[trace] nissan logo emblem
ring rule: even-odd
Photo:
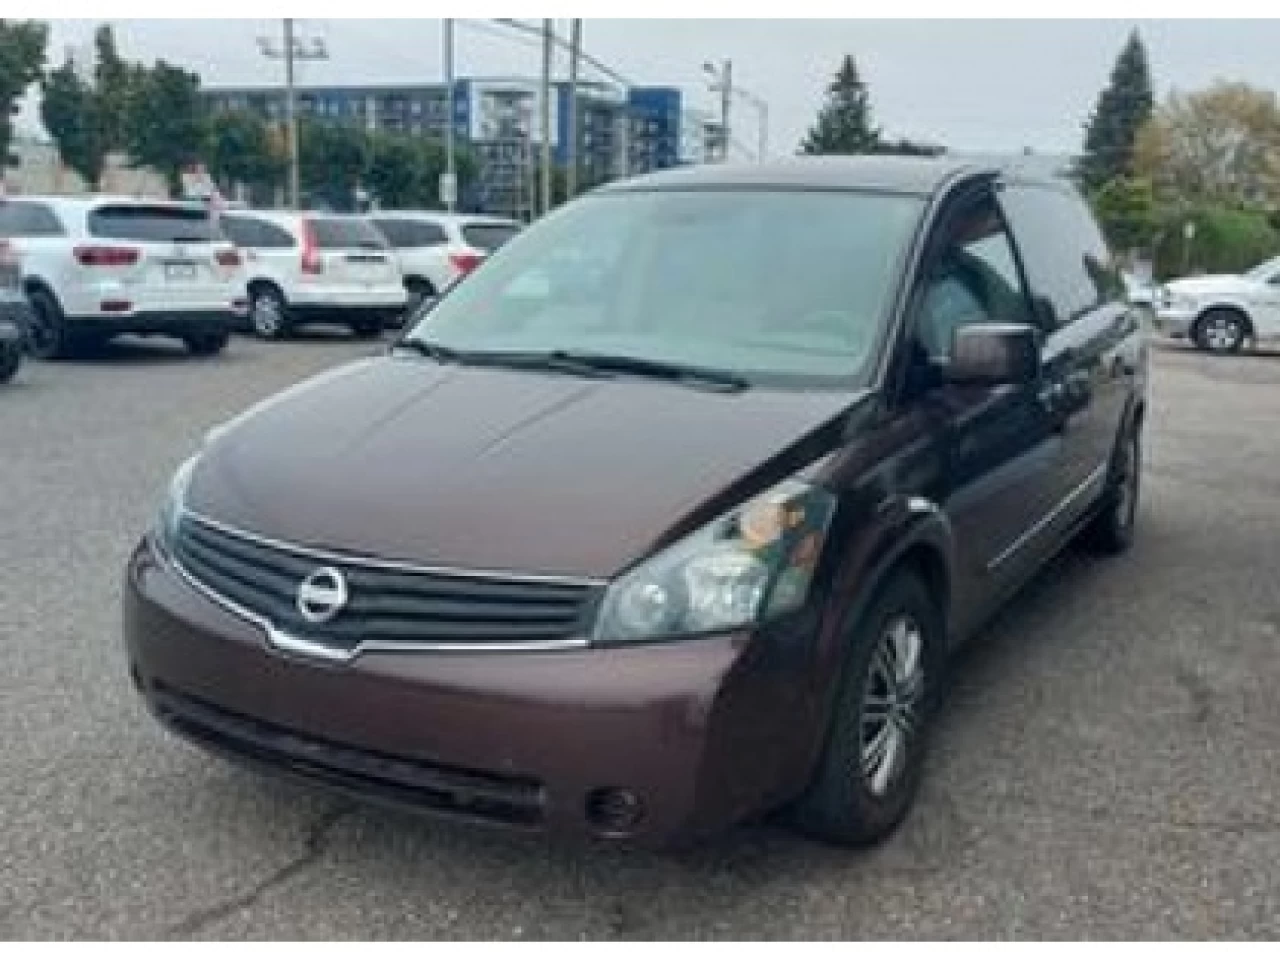
[[[296,606],[303,617],[310,623],[319,624],[330,621],[344,608],[348,600],[348,590],[346,580],[340,571],[331,567],[322,567],[315,570],[304,579],[298,588]]]

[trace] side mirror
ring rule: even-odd
[[[945,380],[951,383],[997,385],[1005,384],[1026,385],[1034,382],[1040,372],[1041,337],[1037,328],[1024,324],[977,324],[954,330],[950,357],[944,369]]]

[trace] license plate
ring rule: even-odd
[[[184,282],[195,281],[197,274],[196,265],[193,263],[172,263],[165,263],[165,273],[166,279],[170,281]]]

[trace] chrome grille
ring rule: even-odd
[[[174,557],[186,575],[214,595],[268,623],[276,633],[299,638],[341,657],[372,649],[529,646],[545,647],[583,636],[597,590],[592,582],[445,572],[341,556],[268,542],[189,514],[181,519],[173,545]],[[309,622],[296,604],[300,584],[321,566],[338,570],[346,580],[348,601],[333,618],[323,623]]]

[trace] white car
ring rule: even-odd
[[[19,196],[0,200],[0,238],[7,238],[23,261],[23,285],[33,313],[29,340],[31,352],[41,359],[58,358],[124,333],[169,335],[183,340],[195,355],[214,355],[226,345],[229,333],[247,308],[240,253],[218,233],[203,205],[108,196],[74,197]]]
[[[409,297],[410,312],[424,299],[438,295],[459,278],[475,268],[491,253],[519,232],[522,225],[516,221],[488,216],[439,213],[427,211],[377,211],[369,217],[395,250]]]
[[[249,307],[246,325],[258,336],[270,339],[284,337],[294,328],[312,322],[331,322],[349,326],[358,336],[375,336],[403,314],[407,298],[396,260],[383,235],[365,217],[327,213],[229,210],[219,215],[220,228],[244,254]]]
[[[1280,256],[1260,264],[1243,275],[1213,275],[1184,278],[1170,282],[1159,290],[1156,300],[1156,328],[1168,336],[1188,339],[1202,350],[1220,353],[1237,352],[1245,342],[1280,335]]]

